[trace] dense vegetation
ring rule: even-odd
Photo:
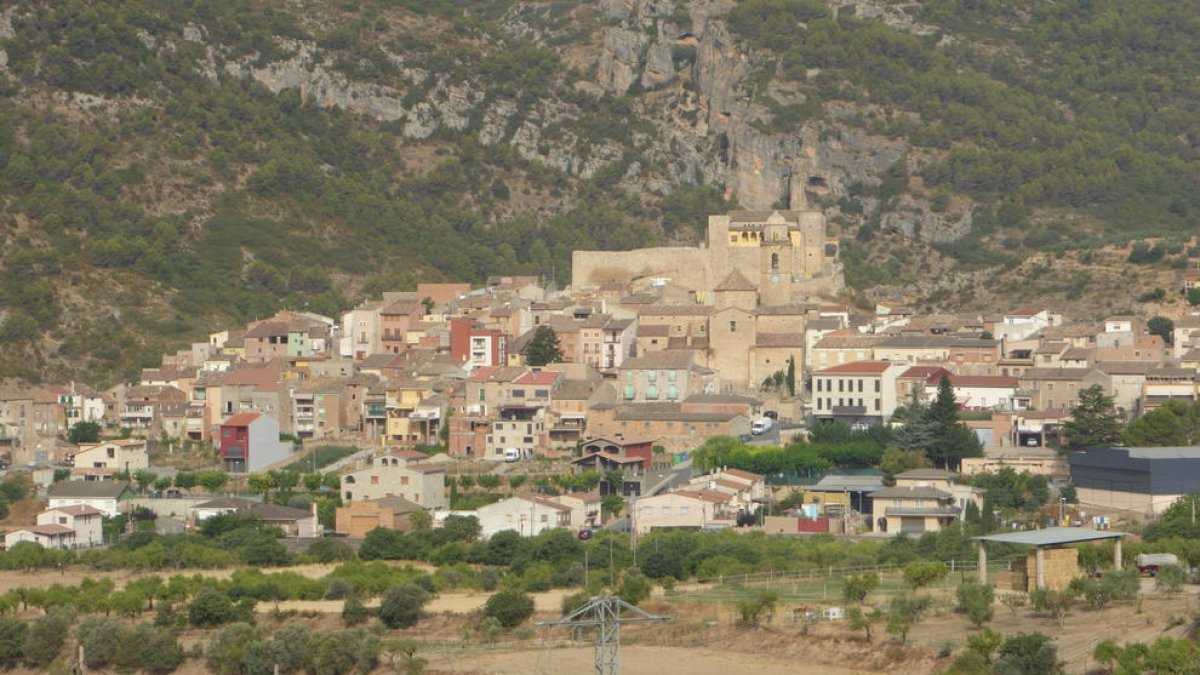
[[[852,10],[834,13],[820,0],[741,0],[729,16],[729,27],[750,46],[768,50],[774,60],[768,72],[800,84],[816,99],[878,106],[861,121],[868,127],[944,153],[921,171],[928,186],[969,193],[983,204],[976,217],[976,238],[998,228],[1019,243],[1032,208],[1078,208],[1125,238],[1189,232],[1200,217],[1200,202],[1191,186],[1200,174],[1196,161],[1200,117],[1189,103],[1200,94],[1200,48],[1187,37],[1200,27],[1200,12],[1194,4],[1179,0],[1124,3],[1114,0],[979,2],[975,0],[939,0],[912,5],[915,20],[934,29],[924,37],[853,16]],[[1067,228],[1066,223],[1052,223],[1051,231]]]
[[[649,133],[653,129],[632,119],[627,101],[577,92],[554,51],[503,33],[492,23],[512,2],[344,4],[336,10],[337,29],[302,24],[294,14],[254,0],[226,3],[125,0],[112,3],[18,3],[13,14],[15,37],[0,41],[9,58],[9,75],[0,79],[0,188],[8,221],[0,300],[11,312],[0,330],[6,349],[0,371],[34,378],[47,363],[58,363],[95,382],[127,376],[171,346],[218,323],[262,317],[283,306],[336,314],[360,293],[411,287],[419,278],[481,281],[496,272],[567,276],[572,249],[639,247],[659,237],[653,223],[669,208],[669,230],[726,205],[716,191],[706,187],[676,192],[656,207],[615,187],[636,154],[630,132]],[[288,39],[313,41],[318,56],[356,79],[387,84],[419,100],[433,81],[407,81],[399,64],[486,83],[485,99],[512,99],[520,111],[504,133],[510,137],[537,99],[558,96],[576,113],[567,132],[589,144],[624,145],[628,156],[585,181],[521,158],[507,142],[485,148],[479,143],[480,107],[465,132],[442,131],[424,142],[405,141],[398,122],[381,122],[304,102],[295,90],[275,95],[261,86],[223,72],[225,63],[263,64],[293,55]],[[108,282],[87,305],[120,312],[121,322],[90,312],[68,313],[73,301],[65,289],[100,279]],[[29,104],[30,99],[59,91],[104,97],[95,112]],[[531,200],[555,203],[558,213],[534,219],[510,202]],[[408,10],[427,16],[419,32],[398,21]],[[185,26],[199,29],[206,44],[180,39]],[[408,153],[418,149],[429,161],[412,164]],[[52,328],[52,344],[39,340]]]

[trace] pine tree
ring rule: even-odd
[[[1070,450],[1080,450],[1086,448],[1113,445],[1120,442],[1122,431],[1122,423],[1116,410],[1113,397],[1106,395],[1100,385],[1094,385],[1079,392],[1079,404],[1072,409],[1072,418],[1063,424],[1061,428],[1062,435],[1065,439],[1064,446]]]
[[[934,439],[929,451],[930,458],[936,466],[952,470],[957,468],[962,458],[982,455],[982,445],[974,431],[959,421],[958,414],[958,405],[948,375],[943,374],[939,382],[938,392],[926,415],[926,420]]]
[[[551,326],[543,325],[538,327],[526,348],[525,355],[528,366],[543,366],[549,363],[560,362],[563,358],[559,338]]]
[[[788,366],[785,379],[789,395],[795,397],[796,379],[796,373],[794,356],[790,356],[788,362]]]

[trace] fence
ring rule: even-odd
[[[695,584],[668,593],[667,597],[672,600],[717,603],[732,603],[752,598],[762,591],[774,591],[782,604],[816,603],[841,603],[842,581],[846,576],[869,575],[878,578],[878,584],[872,592],[873,596],[890,597],[899,593],[912,591],[911,586],[903,579],[903,565],[873,565],[852,567],[832,567],[799,571],[726,575],[713,579],[702,579],[698,582],[709,586],[698,589]],[[978,561],[961,561],[953,560],[946,563],[948,572],[946,576],[924,587],[931,590],[952,590],[963,581],[976,579]],[[989,574],[1009,571],[1010,560],[990,560],[987,565]]]

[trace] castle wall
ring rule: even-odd
[[[597,286],[607,281],[629,282],[650,277],[665,277],[677,284],[694,289],[709,289],[719,282],[711,272],[709,249],[690,247],[657,247],[624,251],[574,251],[572,255],[572,287],[577,288]]]

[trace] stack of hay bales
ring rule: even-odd
[[[1048,590],[1065,590],[1072,580],[1082,575],[1078,563],[1078,551],[1073,548],[1043,548],[1044,564],[1043,571],[1045,586]],[[1012,563],[1012,590],[1028,592],[1037,589],[1037,549],[1028,552],[1025,558],[1015,559]]]
[[[1023,592],[1029,592],[1034,584],[1030,584],[1030,575],[1034,568],[1035,561],[1032,555],[1027,558],[1017,558],[1012,561],[1011,566],[1011,590]]]
[[[1044,575],[1045,585],[1047,589],[1056,591],[1065,590],[1073,579],[1082,576],[1078,564],[1078,551],[1073,548],[1046,548],[1044,552]],[[1030,557],[1034,556],[1036,552],[1031,552]],[[1032,570],[1033,563],[1031,560],[1030,565]]]

